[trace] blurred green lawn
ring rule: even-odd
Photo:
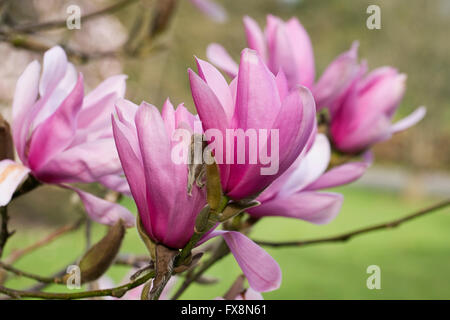
[[[450,276],[448,272],[450,264],[450,209],[445,209],[405,224],[396,230],[379,231],[355,238],[346,243],[322,244],[299,248],[268,249],[269,253],[279,262],[283,272],[283,280],[281,288],[277,291],[263,294],[268,299],[450,299]],[[253,238],[277,241],[312,238],[336,234],[372,224],[394,219],[434,203],[437,199],[411,199],[395,194],[352,187],[345,187],[338,190],[344,194],[346,200],[338,218],[327,226],[316,226],[300,221],[278,218],[269,218],[257,225],[253,234]],[[66,236],[19,261],[16,266],[24,270],[44,275],[49,275],[71,263],[83,250],[85,242],[82,229],[74,233]],[[188,299],[210,299],[224,294],[241,270],[230,255],[207,274],[221,279],[219,284],[205,286],[195,285],[181,298]],[[19,226],[17,232],[10,241],[7,248],[7,255],[13,248],[19,248],[32,243],[50,231],[42,229],[30,230]],[[145,249],[134,229],[129,229],[121,252],[144,253]],[[381,269],[381,290],[369,290],[366,286],[367,275],[366,270],[369,265],[378,265]],[[32,280],[11,278],[6,285],[16,288],[24,288],[34,284]],[[119,282],[127,272],[127,267],[115,266],[107,274]],[[95,226],[95,239],[101,238],[105,231],[104,227]],[[48,288],[49,291],[62,291],[64,287],[54,285]]]

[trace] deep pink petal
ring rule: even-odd
[[[191,87],[191,91],[196,108],[205,130],[210,129],[208,128],[218,129],[224,132],[228,125],[227,117],[226,113],[217,97],[209,86],[196,74],[191,70],[189,70],[189,76]]]
[[[278,289],[281,283],[281,270],[277,262],[264,250],[255,243],[240,232],[232,231],[225,231],[212,231],[207,237],[203,239],[201,243],[218,236],[222,236],[226,242],[228,246],[249,282],[250,287],[259,292],[263,292],[272,291]]]
[[[77,117],[78,113],[81,108],[83,99],[83,76],[80,74],[77,84],[73,90],[51,117],[41,124],[33,133],[31,140],[30,148],[28,156],[30,167],[34,172],[41,167],[55,155],[65,149],[73,140],[76,130]]]
[[[275,80],[275,76],[269,71],[259,55],[255,51],[248,49],[244,49],[241,55],[241,61],[239,71],[237,88],[236,107],[235,115],[237,121],[238,127],[245,130],[249,128],[261,129],[264,128],[271,128],[278,113],[281,105],[281,101],[278,92],[277,84]]]

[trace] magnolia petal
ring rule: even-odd
[[[334,219],[340,211],[343,201],[343,197],[341,194],[309,191],[301,191],[289,196],[285,198],[281,197],[266,202],[257,207],[249,209],[248,211],[251,215],[256,217],[273,216],[277,216],[300,219],[316,224],[324,224],[328,223]]]
[[[36,171],[56,154],[63,150],[72,142],[76,131],[76,123],[77,115],[82,105],[83,95],[83,78],[80,73],[79,79],[74,89],[55,112],[35,130],[33,134],[28,157],[30,166],[33,171]]]
[[[281,102],[275,77],[268,69],[256,51],[245,48],[242,52],[238,78],[235,115],[239,127],[245,130],[249,128],[260,129],[270,129],[279,112],[281,106]]]
[[[211,43],[207,48],[206,55],[209,61],[222,70],[228,75],[232,78],[236,77],[238,73],[238,65],[228,53],[224,47],[216,43]]]
[[[26,118],[30,117],[30,110],[38,97],[38,93],[40,72],[40,65],[36,60],[29,64],[18,80],[16,86],[13,103],[12,111],[13,117],[12,128],[15,146],[21,160],[24,161],[25,150],[27,135],[29,132],[29,128],[24,127],[24,123]]]
[[[115,142],[121,163],[131,191],[137,207],[142,222],[148,234],[152,236],[151,229],[151,224],[148,205],[147,206],[146,185],[145,178],[142,173],[144,169],[141,159],[136,154],[127,138],[126,132],[128,128],[113,117],[112,118],[112,125]]]
[[[217,129],[224,133],[228,125],[227,116],[225,111],[217,97],[210,87],[196,74],[191,70],[189,70],[189,76],[191,87],[191,91],[196,108],[205,130],[212,128],[213,129]]]
[[[268,58],[267,55],[267,50],[265,38],[263,33],[258,25],[255,20],[248,16],[245,16],[243,20],[247,41],[248,47],[253,50],[257,51],[260,56],[262,57],[265,62]]]
[[[280,287],[282,275],[281,274],[281,270],[278,264],[266,251],[240,232],[219,230],[209,233],[199,244],[218,236],[222,236],[248,280],[250,287],[259,292],[264,292],[276,290]]]
[[[123,221],[126,227],[134,227],[135,223],[135,218],[133,214],[127,209],[119,204],[108,201],[97,197],[89,193],[83,191],[77,188],[66,185],[63,185],[63,187],[75,191],[79,196],[84,206],[87,213],[92,220],[101,224],[112,226],[116,224],[119,220]]]
[[[391,126],[391,131],[392,133],[396,133],[405,130],[421,121],[425,116],[426,114],[426,107],[422,106],[418,108],[412,113],[406,117],[400,120]]]
[[[219,71],[209,63],[197,58],[198,74],[207,84],[214,93],[220,102],[224,110],[227,115],[228,122],[231,122],[234,112],[234,103],[228,84],[225,79]]]
[[[115,146],[113,138],[106,138],[88,142],[72,147],[56,155],[39,170],[39,176],[43,181],[55,183],[74,183],[78,182],[83,183],[87,183],[98,182],[101,177],[114,174],[118,175],[122,173],[122,169]]]
[[[22,165],[11,160],[8,159],[0,161],[0,206],[6,206],[10,202],[12,197],[14,193],[18,187],[25,179],[30,171],[28,168]]]
[[[370,164],[366,162],[352,162],[334,168],[326,172],[316,180],[306,187],[305,190],[316,190],[330,188],[350,183],[358,179],[363,175]]]

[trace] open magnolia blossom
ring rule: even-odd
[[[39,62],[35,61],[29,64],[17,83],[13,105],[13,119],[12,128],[14,143],[21,164],[8,160],[0,161],[0,206],[7,205],[16,189],[29,173],[42,183],[55,184],[77,192],[91,218],[100,223],[112,225],[119,219],[124,220],[127,226],[134,226],[134,216],[127,210],[117,204],[103,200],[70,185],[70,183],[86,183],[99,182],[111,188],[123,191],[127,188],[125,179],[121,177],[123,173],[114,144],[109,116],[114,107],[114,101],[124,95],[126,76],[120,75],[108,78],[90,93],[84,97],[83,78],[68,61],[64,51],[59,47],[55,47],[45,52],[42,75]]]
[[[353,45],[351,49],[337,57],[327,68],[315,84],[315,62],[313,48],[308,34],[297,18],[292,18],[286,22],[272,15],[268,15],[266,28],[263,32],[255,21],[248,16],[244,17],[245,33],[248,47],[258,52],[270,70],[276,75],[281,69],[286,76],[289,89],[295,88],[299,85],[309,88],[313,93],[318,110],[328,105],[347,89],[358,70],[356,57],[357,43]],[[207,49],[207,56],[209,60],[233,78],[238,74],[238,66],[223,47],[213,42]]]
[[[405,90],[406,75],[400,74],[393,67],[382,67],[374,70],[365,76],[367,68],[366,64],[362,62],[358,75],[345,93],[330,106],[331,125],[330,130],[332,141],[336,148],[343,152],[358,153],[370,148],[375,143],[389,139],[394,133],[405,130],[419,122],[426,115],[426,107],[420,107],[410,115],[392,125],[391,120],[400,104]]]
[[[325,135],[319,133],[315,138],[314,144],[308,152],[305,157],[301,157],[278,179],[265,190],[261,194],[257,199],[262,205],[247,210],[249,214],[256,217],[273,216],[279,216],[299,219],[318,224],[328,223],[336,217],[342,207],[343,195],[336,193],[319,191],[353,182],[364,174],[366,168],[370,165],[369,161],[346,163],[326,171],[329,165],[331,153],[330,145]]]
[[[272,158],[277,164],[276,171],[264,175],[262,169],[268,166],[262,162],[261,153],[253,165],[248,159],[243,163],[239,163],[238,155],[250,153],[251,142],[243,148],[238,149],[239,143],[230,144],[213,141],[216,148],[212,148],[220,170],[220,175],[223,193],[234,200],[255,197],[287,170],[299,155],[306,151],[307,143],[316,126],[315,107],[314,100],[309,90],[304,87],[299,87],[289,92],[287,82],[283,72],[279,73],[276,77],[270,72],[257,52],[248,48],[242,51],[238,75],[229,85],[219,71],[207,62],[197,59],[198,75],[191,70],[189,72],[192,96],[204,129],[206,133],[210,130],[217,130],[225,137],[230,137],[229,132],[243,132],[267,130],[271,132],[266,136],[259,136],[257,143],[259,150],[270,151]]]
[[[117,105],[117,117],[112,118],[114,135],[120,159],[134,199],[136,204],[144,232],[154,243],[161,244],[173,249],[182,249],[188,242],[193,235],[196,218],[206,203],[205,191],[194,185],[189,195],[187,191],[188,173],[188,165],[184,163],[174,163],[171,158],[172,148],[180,142],[172,139],[175,130],[181,128],[194,130],[193,126],[195,117],[187,111],[183,105],[179,105],[175,111],[173,106],[168,99],[163,106],[161,114],[155,106],[143,102],[139,107],[126,100],[118,100]],[[197,245],[217,236],[223,237],[247,278],[251,287],[256,290],[262,292],[273,290],[279,287],[281,280],[281,272],[277,263],[265,251],[244,235],[239,232],[225,230],[208,232]]]

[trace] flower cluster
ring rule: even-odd
[[[247,236],[250,227],[264,216],[280,216],[300,219],[317,224],[329,223],[339,213],[343,200],[343,195],[322,190],[350,183],[362,176],[371,162],[370,148],[376,143],[387,139],[394,133],[412,126],[423,118],[426,110],[422,107],[406,118],[394,124],[391,120],[403,96],[406,77],[390,67],[379,68],[366,75],[366,64],[357,62],[357,43],[332,62],[316,82],[315,76],[314,53],[308,34],[296,17],[286,22],[269,15],[263,32],[252,18],[244,17],[244,24],[248,47],[242,51],[239,64],[233,61],[222,46],[211,44],[206,51],[209,62],[197,59],[197,72],[189,69],[188,74],[193,99],[198,115],[192,115],[182,103],[175,109],[168,98],[161,110],[145,101],[139,105],[124,99],[126,75],[110,77],[85,96],[82,75],[75,70],[60,47],[55,47],[45,53],[42,74],[38,62],[31,62],[18,81],[14,98],[12,131],[15,147],[20,163],[7,158],[0,161],[0,206],[7,205],[22,182],[29,176],[37,183],[52,184],[75,191],[80,197],[90,217],[99,223],[111,225],[122,219],[128,227],[134,226],[135,216],[118,204],[101,199],[76,187],[74,183],[99,183],[110,189],[133,197],[138,210],[138,228],[154,259],[158,260],[157,245],[177,253],[172,267],[190,267],[193,261],[191,250],[217,236],[222,237],[247,278],[252,293],[277,289],[281,282],[281,271],[274,259]],[[220,12],[210,1],[190,1],[221,21]],[[336,164],[332,160],[334,154],[347,154],[347,162]],[[325,123],[318,123],[318,115],[326,110],[328,118]],[[194,159],[190,153],[200,147],[201,159]],[[181,150],[184,161],[174,161],[174,154]],[[213,64],[227,73],[228,80]]]

